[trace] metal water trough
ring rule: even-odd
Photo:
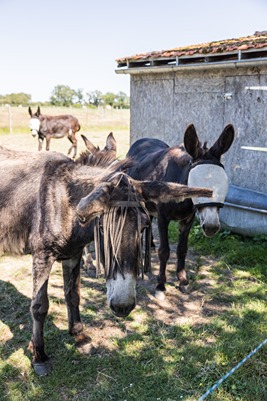
[[[220,219],[222,228],[243,235],[253,236],[263,234],[267,234],[267,194],[233,185],[229,185],[228,193],[224,204],[224,208],[220,211]]]

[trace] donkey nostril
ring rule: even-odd
[[[214,236],[219,230],[220,228],[220,226],[216,225],[211,225],[203,224],[203,226],[202,226],[205,236],[210,237]]]
[[[117,305],[110,302],[110,307],[113,313],[118,317],[127,317],[131,311],[135,308],[135,300],[133,303],[126,305]]]
[[[113,313],[115,313],[115,309],[116,310],[114,307],[112,302],[110,302],[110,307]]]

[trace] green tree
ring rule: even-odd
[[[120,108],[129,108],[130,106],[130,99],[128,95],[127,97],[127,94],[121,91],[116,95],[115,102],[115,107]]]
[[[88,99],[88,104],[90,104],[98,107],[102,102],[103,95],[101,91],[96,90],[94,91],[89,92],[86,94]]]
[[[74,104],[74,100],[77,95],[76,91],[65,85],[57,85],[54,89],[50,98],[50,101],[52,105],[59,106],[64,106],[68,107]]]
[[[21,105],[25,106],[29,104],[31,101],[31,95],[23,93],[11,93],[13,94],[9,94],[0,96],[0,104],[4,104],[17,105],[15,106]]]
[[[108,106],[114,107],[115,99],[116,99],[116,95],[114,93],[108,92],[107,93],[103,95],[103,101],[105,105],[110,105]]]
[[[76,103],[79,104],[81,104],[82,105],[84,101],[83,90],[84,89],[77,89],[77,90],[75,94],[75,98],[77,99]]]

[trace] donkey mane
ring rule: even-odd
[[[111,180],[115,173],[124,172],[132,165],[132,158],[127,158],[120,161],[116,159],[115,163],[113,159],[110,164],[110,157],[102,154],[96,155],[92,154],[85,165],[70,160],[71,164],[69,164],[66,170],[70,173],[75,172],[82,175],[84,170],[85,174],[88,170],[88,167],[92,168],[94,172],[94,176],[97,182],[97,177],[101,175],[101,180],[107,181]]]
[[[108,153],[104,153],[100,150],[99,146],[94,153],[91,153],[91,152],[87,150],[82,152],[76,160],[76,164],[91,166],[107,167],[108,166],[113,162],[114,162],[114,157],[112,154]]]

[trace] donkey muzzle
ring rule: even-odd
[[[109,306],[114,314],[118,317],[125,317],[129,315],[131,311],[135,308],[136,304],[136,278],[134,278],[132,274],[126,273],[123,278],[118,272],[116,279],[110,278],[112,279],[107,280],[106,287],[107,285],[107,298]]]
[[[32,129],[31,132],[32,136],[35,137],[36,137],[36,136],[38,133],[38,131],[34,129]]]

